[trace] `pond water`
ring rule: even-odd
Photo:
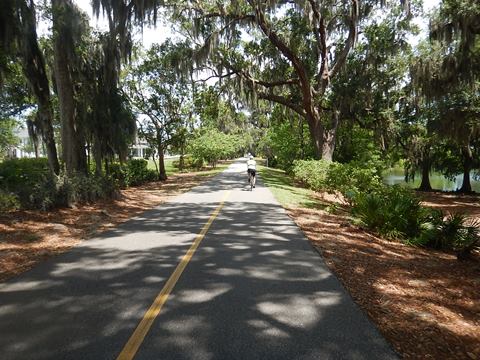
[[[418,188],[420,184],[421,180],[421,173],[416,173],[414,181],[405,182],[404,172],[402,168],[392,168],[384,172],[383,177],[385,183],[390,185],[399,184],[407,186],[410,188]],[[432,188],[436,190],[447,191],[453,191],[458,189],[462,186],[463,175],[457,175],[453,181],[447,179],[440,174],[433,171],[430,175],[430,181]],[[472,171],[471,176],[471,180],[472,190],[480,193],[480,181],[475,180]]]

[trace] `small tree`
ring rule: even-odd
[[[143,61],[133,68],[125,83],[125,89],[138,115],[143,115],[139,129],[141,134],[150,145],[156,148],[159,159],[158,171],[160,180],[165,180],[167,177],[165,169],[164,156],[167,147],[174,142],[178,143],[180,134],[185,130],[185,125],[191,117],[185,104],[189,102],[191,92],[187,79],[177,76],[173,66],[189,47],[187,43],[174,44],[168,39],[163,45],[153,45],[147,52]]]
[[[19,141],[18,137],[14,135],[14,130],[17,125],[16,121],[12,119],[0,119],[0,159],[5,158],[8,154],[8,150],[13,146],[17,145]]]
[[[192,155],[197,161],[201,162],[205,161],[213,167],[216,167],[218,160],[230,158],[236,155],[243,145],[241,138],[237,135],[225,134],[215,129],[211,128],[208,129],[200,135],[193,139],[190,145],[190,151]]]

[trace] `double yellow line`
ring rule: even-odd
[[[200,244],[211,225],[223,207],[225,202],[231,192],[229,190],[225,195],[204,226],[201,231],[196,237],[194,241],[160,292],[157,296],[152,304],[145,314],[126,344],[117,358],[117,360],[129,360],[133,359],[157,316],[159,315],[163,306],[166,302],[171,292]]]

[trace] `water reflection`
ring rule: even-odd
[[[389,185],[393,185],[398,184],[407,186],[410,188],[418,188],[420,184],[421,180],[421,173],[416,173],[414,181],[405,182],[404,172],[402,168],[392,168],[384,172],[383,177],[384,182]],[[432,188],[436,190],[447,191],[454,191],[460,188],[462,184],[463,179],[463,175],[457,175],[453,181],[445,178],[444,176],[439,173],[433,172],[430,175],[430,181]],[[480,193],[480,181],[474,179],[473,172],[471,174],[471,180],[472,190]]]

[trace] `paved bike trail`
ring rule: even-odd
[[[244,163],[235,163],[226,171],[198,187],[95,238],[84,242],[70,251],[41,264],[32,270],[0,286],[0,359],[115,359],[176,266],[223,197],[229,192],[226,202],[186,268],[137,352],[136,359],[397,359],[395,353],[325,265],[304,236],[260,181],[251,193],[247,183]]]

